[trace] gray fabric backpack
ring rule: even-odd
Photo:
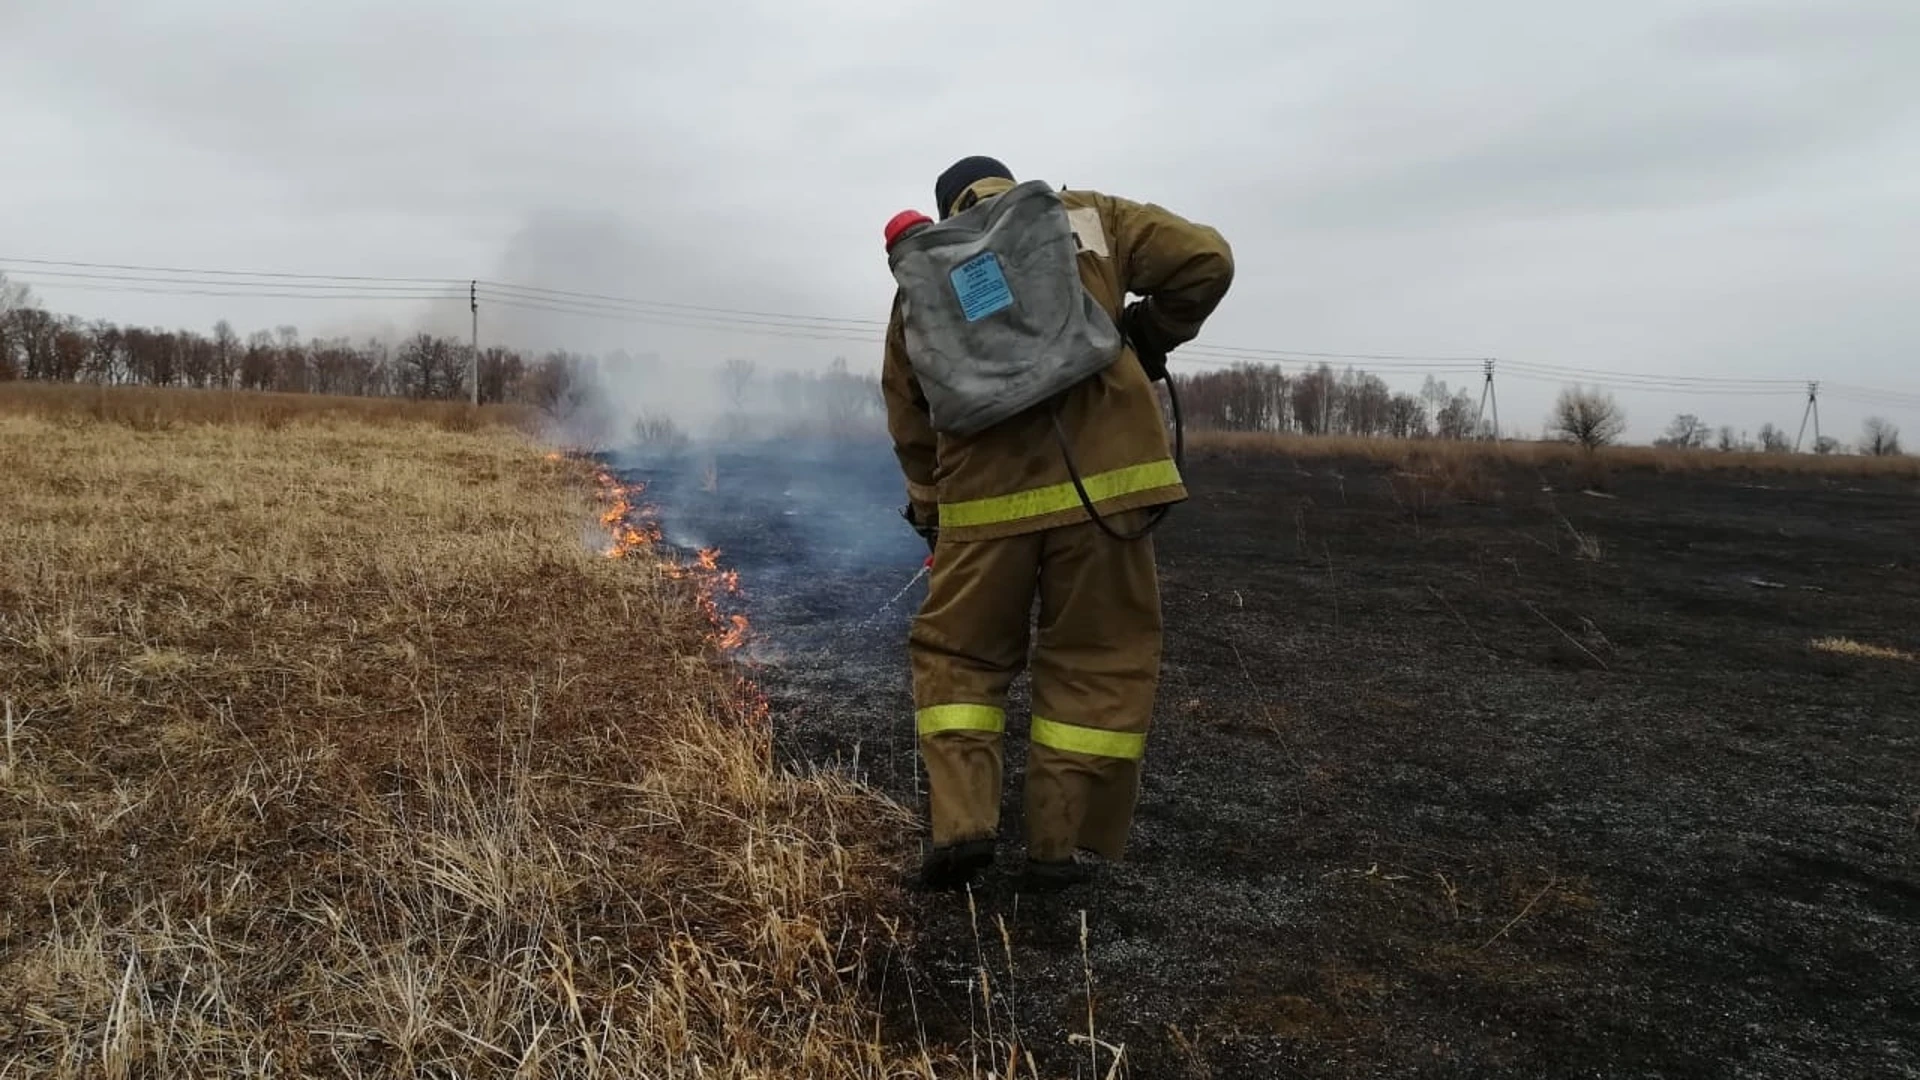
[[[1112,364],[1122,350],[1122,336],[1112,320],[1082,284],[1077,265],[1078,251],[1063,201],[1046,182],[1027,181],[944,221],[923,225],[900,238],[889,253],[889,266],[903,294],[903,327],[908,356],[925,395],[935,431],[963,436],[977,433],[1057,395]]]

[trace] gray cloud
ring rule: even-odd
[[[1624,371],[1834,379],[1919,392],[1908,358],[1920,324],[1909,300],[1920,214],[1910,190],[1920,159],[1920,9],[1907,0],[1539,5],[1515,1],[1210,4],[1184,17],[1142,0],[979,9],[859,2],[527,5],[443,0],[292,6],[201,0],[156,4],[7,0],[0,69],[0,255],[253,269],[492,278],[685,303],[877,318],[890,294],[877,231],[896,208],[929,204],[932,175],[957,155],[988,151],[1027,174],[1161,202],[1223,228],[1236,245],[1242,276],[1208,336],[1215,343],[1336,351],[1471,354]],[[768,363],[875,362],[871,347],[490,310],[488,333],[573,347],[658,353],[692,369],[744,354]],[[182,325],[295,323],[308,330],[462,323],[465,305],[332,304],[74,291],[36,282],[52,306],[119,319]],[[1748,427],[1789,420],[1768,400],[1709,402],[1634,395],[1635,435],[1651,434],[1681,407]],[[1536,426],[1555,387],[1515,382],[1502,411]]]

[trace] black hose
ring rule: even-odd
[[[1084,507],[1094,524],[1109,537],[1122,542],[1133,542],[1148,537],[1164,520],[1172,507],[1164,504],[1153,508],[1149,513],[1148,520],[1137,532],[1121,533],[1111,526],[1095,508],[1084,484],[1059,417],[1060,407],[1057,400],[1051,414],[1052,424],[1074,487]],[[1179,397],[1173,379],[1170,374],[1166,380],[1174,427],[1176,469],[1184,476],[1184,427]]]

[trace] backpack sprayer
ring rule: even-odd
[[[1129,535],[1118,532],[1095,510],[1059,418],[1058,397],[1115,362],[1129,341],[1083,284],[1078,271],[1078,248],[1063,200],[1045,181],[1023,182],[938,224],[915,210],[902,211],[887,224],[885,235],[889,266],[902,292],[903,327],[908,355],[927,401],[934,431],[963,436],[974,434],[1052,399],[1052,424],[1076,493],[1096,526],[1113,538],[1129,542],[1151,534],[1168,512],[1167,506],[1154,507],[1145,526]],[[1166,381],[1174,419],[1176,463],[1184,470],[1184,433],[1177,392],[1170,378]],[[1135,340],[1136,355],[1147,344]]]

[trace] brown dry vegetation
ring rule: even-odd
[[[1920,456],[1871,456],[1721,452],[1712,450],[1639,446],[1612,446],[1589,451],[1571,443],[1526,441],[1426,440],[1224,432],[1195,432],[1188,435],[1188,447],[1197,454],[1230,457],[1238,455],[1273,454],[1316,459],[1360,459],[1386,462],[1417,470],[1442,469],[1451,472],[1468,469],[1476,462],[1564,467],[1593,470],[1684,472],[1702,470],[1744,470],[1756,472],[1920,477]]]
[[[1811,648],[1819,652],[1869,659],[1908,662],[1920,662],[1920,655],[1900,649],[1860,642],[1844,637],[1828,637],[1815,640],[1809,644]]]
[[[508,428],[455,407],[312,398],[7,387],[0,432],[0,1077],[525,1075],[530,1076],[882,1077],[931,1071],[878,1045],[867,979],[885,960],[891,853],[872,838],[902,836],[898,809],[832,776],[786,774],[772,763],[767,721],[713,650],[701,610],[647,560],[600,556],[591,475]]]
[[[162,431],[189,424],[249,424],[274,429],[296,421],[348,421],[364,424],[426,424],[452,431],[470,431],[503,426],[532,432],[540,427],[539,411],[523,406],[484,406],[477,410],[465,402],[338,396],[317,394],[211,390],[12,381],[0,383],[0,412],[64,419],[110,422],[145,431]]]

